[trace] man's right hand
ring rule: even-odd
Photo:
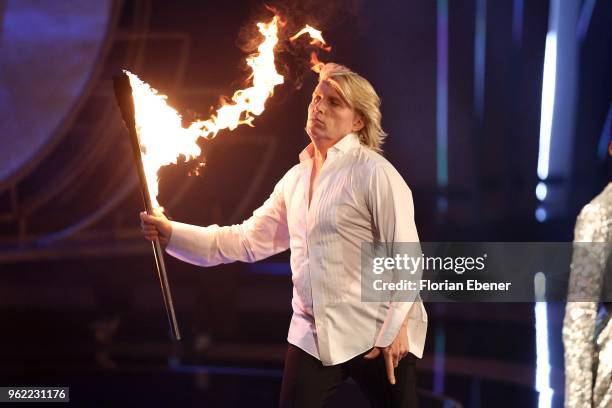
[[[145,212],[140,212],[141,226],[142,231],[145,239],[151,241],[158,239],[163,247],[165,248],[169,241],[172,233],[172,225],[165,215],[160,210],[155,210],[155,215],[150,215]]]

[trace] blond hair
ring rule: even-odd
[[[381,101],[378,95],[370,83],[363,77],[344,66],[333,63],[328,63],[321,66],[319,74],[319,81],[328,83],[339,93],[344,100],[362,119],[364,125],[362,129],[357,133],[361,144],[377,152],[382,153],[381,147],[387,135],[381,127],[381,116],[380,107]]]

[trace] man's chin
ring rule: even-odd
[[[318,130],[314,128],[307,128],[307,133],[312,140],[321,140],[326,138],[326,135]]]

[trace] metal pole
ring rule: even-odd
[[[113,77],[115,95],[124,121],[128,130],[140,182],[141,192],[145,209],[148,214],[153,215],[153,209],[143,165],[138,136],[136,129],[134,103],[132,95],[132,89],[128,77],[124,72]],[[159,239],[155,239],[152,243],[161,289],[168,321],[171,329],[172,335],[175,340],[180,340],[181,338],[175,314],[172,297],[168,281],[163,254]]]

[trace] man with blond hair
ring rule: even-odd
[[[416,393],[415,360],[422,357],[427,325],[427,315],[417,292],[407,301],[364,301],[361,295],[361,247],[363,243],[381,243],[418,242],[411,191],[395,168],[380,154],[385,135],[381,125],[380,99],[369,82],[344,66],[328,63],[323,66],[309,106],[306,130],[311,142],[299,156],[299,162],[282,177],[265,203],[240,225],[200,227],[169,221],[161,214],[154,216],[141,213],[143,232],[146,239],[159,238],[171,255],[196,265],[209,266],[237,261],[254,262],[290,248],[293,287],[292,312],[280,399],[280,407],[323,407],[340,383],[351,376],[375,407],[417,407]]]

